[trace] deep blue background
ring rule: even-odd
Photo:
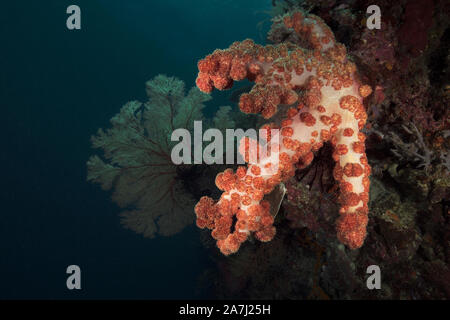
[[[145,100],[144,82],[161,73],[178,77],[185,81],[187,89],[193,86],[197,71],[196,64],[198,60],[215,49],[228,47],[233,41],[252,38],[261,43],[269,23],[260,31],[256,24],[269,18],[270,0],[223,1],[219,0],[159,0],[21,1],[2,2],[0,14],[0,120],[0,298],[207,298],[198,287],[198,277],[209,263],[207,252],[201,245],[197,228],[191,227],[171,238],[146,239],[122,228],[117,215],[120,210],[109,200],[109,194],[86,182],[86,161],[93,151],[90,147],[90,137],[100,127],[108,127],[110,118],[129,100]],[[82,12],[82,31],[66,30],[66,7],[71,4],[80,5]],[[66,266],[76,264],[82,268],[82,291],[66,290]],[[211,110],[226,101],[223,95],[216,93],[207,107]]]

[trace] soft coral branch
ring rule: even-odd
[[[245,113],[259,113],[267,119],[275,115],[279,105],[294,105],[287,113],[287,117],[283,121],[266,126],[271,132],[271,128],[281,128],[280,154],[265,157],[257,164],[249,164],[247,168],[241,166],[234,174],[230,169],[216,176],[216,186],[224,192],[218,202],[204,196],[196,206],[197,225],[202,228],[210,228],[220,250],[225,254],[235,253],[251,233],[260,241],[270,241],[275,235],[273,219],[269,213],[270,204],[262,198],[271,192],[275,186],[293,177],[296,167],[304,168],[312,162],[314,155],[328,140],[334,147],[333,159],[337,162],[333,173],[340,186],[340,216],[337,222],[337,237],[352,249],[362,245],[366,235],[366,226],[368,221],[369,177],[371,170],[365,152],[365,135],[361,132],[367,119],[362,99],[371,93],[371,88],[361,83],[356,72],[356,65],[347,59],[346,47],[336,41],[330,29],[319,17],[296,11],[275,21],[296,33],[298,39],[303,39],[297,43],[284,43],[274,46],[261,46],[248,39],[241,42],[235,42],[228,49],[215,51],[198,62],[199,72],[196,83],[201,91],[210,92],[215,88],[222,90],[230,88],[234,81],[247,79],[256,83],[251,91],[240,96],[239,108]],[[251,153],[247,138],[241,145],[240,153]],[[233,215],[238,219],[231,233]],[[274,162],[279,163],[278,170],[272,170]]]

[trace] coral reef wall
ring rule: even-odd
[[[271,242],[262,244],[257,242],[243,244],[239,252],[230,258],[214,255],[218,268],[205,273],[204,281],[210,284],[210,290],[218,297],[277,299],[450,299],[450,196],[449,151],[450,147],[449,70],[449,7],[446,1],[433,0],[389,1],[378,1],[382,14],[382,26],[380,30],[366,29],[366,8],[373,3],[363,0],[337,1],[275,0],[272,12],[274,24],[268,34],[268,41],[274,44],[300,44],[304,39],[281,23],[281,16],[300,9],[319,16],[329,25],[337,40],[347,47],[349,59],[355,63],[362,79],[375,90],[365,101],[368,115],[368,123],[363,131],[367,136],[366,151],[369,163],[372,167],[367,236],[363,246],[356,250],[350,250],[338,242],[335,236],[333,223],[339,214],[338,187],[333,180],[332,148],[328,145],[315,152],[311,165],[306,168],[298,168],[290,179],[285,182],[287,193],[280,210],[274,221],[278,233]],[[374,264],[380,266],[382,274],[382,290],[368,290],[365,283],[367,277],[366,268]],[[205,236],[204,243],[213,247],[212,241]]]

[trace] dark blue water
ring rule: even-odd
[[[120,210],[99,187],[86,182],[86,161],[93,152],[90,147],[90,137],[99,127],[109,127],[108,121],[126,101],[145,99],[144,82],[161,73],[185,80],[187,89],[194,85],[197,60],[216,49],[228,47],[233,41],[251,38],[261,43],[265,30],[258,30],[257,23],[270,17],[263,12],[270,9],[270,0],[223,1],[215,0],[104,0],[77,1],[55,0],[51,1],[12,1],[1,4],[0,19],[0,103],[1,117],[0,134],[0,298],[208,298],[207,294],[198,287],[198,278],[210,263],[207,252],[200,243],[198,230],[192,226],[176,236],[146,239],[122,228],[117,215]],[[69,32],[66,27],[66,7],[71,4],[80,5],[82,12],[82,30]],[[72,264],[80,265],[82,272],[82,290],[74,292],[66,289],[66,267]],[[212,111],[226,100],[223,95],[215,94],[208,106]]]

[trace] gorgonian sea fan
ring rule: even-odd
[[[146,92],[149,100],[145,103],[135,101],[127,102],[111,120],[111,128],[105,130],[101,129],[92,138],[92,146],[103,151],[103,157],[96,155],[92,156],[87,163],[88,171],[87,180],[99,183],[104,190],[113,190],[112,200],[125,210],[120,214],[122,223],[125,227],[150,238],[157,234],[169,236],[179,232],[194,220],[192,209],[195,202],[191,195],[185,190],[182,179],[178,176],[180,168],[171,162],[171,151],[176,142],[171,142],[171,133],[178,128],[193,130],[194,121],[203,119],[202,111],[204,104],[211,97],[194,87],[185,95],[184,81],[163,75],[159,75],[146,83]]]

